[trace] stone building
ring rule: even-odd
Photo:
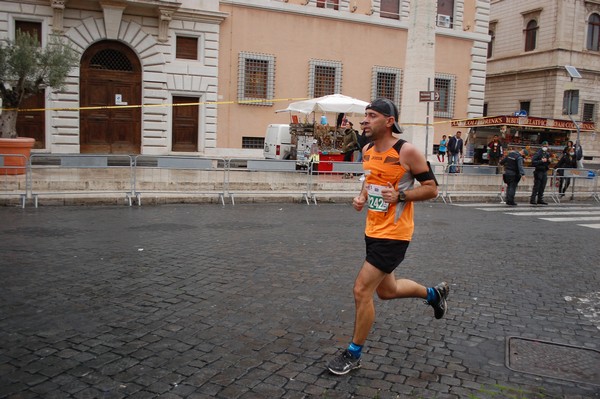
[[[24,107],[47,110],[22,112],[19,117],[20,135],[36,137],[36,151],[58,153],[196,154],[214,156],[261,156],[265,128],[270,123],[288,123],[289,115],[274,112],[286,107],[292,99],[339,93],[365,100],[384,95],[394,100],[401,108],[401,120],[418,129],[424,124],[427,104],[418,102],[419,89],[439,92],[440,102],[430,103],[431,122],[479,116],[483,113],[489,10],[489,0],[394,0],[35,0],[21,1],[5,0],[0,5],[0,40],[11,39],[19,29],[36,34],[44,46],[50,35],[58,35],[71,43],[82,58],[79,67],[73,70],[63,91],[55,93],[50,91],[30,99]],[[431,60],[421,72],[407,68],[423,57]],[[424,43],[422,49],[413,47],[415,43]]]
[[[159,0],[115,1],[34,0],[30,1],[3,1],[0,5],[0,39],[13,39],[17,30],[26,31],[37,36],[43,46],[51,35],[58,35],[71,44],[81,57],[80,66],[72,71],[63,92],[55,93],[49,91],[29,99],[23,108],[47,108],[43,111],[20,112],[18,124],[19,135],[35,137],[37,150],[58,153],[99,153],[162,154],[177,151],[201,151],[216,144],[217,118],[215,106],[171,107],[172,102],[213,102],[217,101],[219,36],[219,25],[227,15],[220,12],[218,1],[200,0],[163,1]]]
[[[593,0],[531,0],[523,3],[505,0],[491,0],[489,32],[491,40],[488,50],[488,63],[485,96],[485,113],[490,116],[499,115],[511,115],[519,111],[527,115],[544,118],[570,120],[595,123],[597,131],[600,100],[600,2]],[[600,147],[594,131],[580,134],[581,142],[589,158],[600,155]],[[576,72],[569,73],[566,66],[574,66]],[[574,141],[578,135],[573,131],[569,138]]]

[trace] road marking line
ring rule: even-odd
[[[578,224],[578,226],[586,227],[596,229],[600,229],[600,224]]]
[[[492,207],[499,206],[499,204],[497,203],[474,203],[458,204],[454,203],[451,205],[461,207]]]
[[[481,207],[486,208],[503,207],[503,209],[507,209],[507,205],[504,203],[463,203],[465,204],[452,203],[451,205],[459,207]],[[562,208],[569,207],[593,207],[598,205],[591,204],[567,203],[563,203],[559,204],[553,204],[550,206]],[[522,202],[522,206],[533,208],[549,208],[546,206],[532,205],[527,202]]]
[[[539,219],[549,221],[556,222],[560,222],[581,221],[600,221],[600,216],[593,216],[585,217],[587,216],[583,216],[579,217],[565,217],[545,218],[541,218]]]
[[[600,331],[600,292],[592,292],[581,297],[577,297],[565,296],[564,299],[568,302],[572,302],[574,306],[582,315],[593,323]]]
[[[595,215],[600,215],[600,211],[560,211],[556,212],[506,212],[506,214],[522,216],[549,216],[570,215],[574,214]]]
[[[505,207],[493,208],[476,208],[484,211],[502,211],[519,212],[536,210],[542,212],[550,210],[573,211],[593,211],[600,210],[600,207],[593,206],[587,207],[574,207],[570,208],[560,207],[552,207],[544,206],[546,207],[531,206],[520,208],[515,208],[504,206]]]

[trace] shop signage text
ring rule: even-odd
[[[497,116],[495,117],[488,117],[476,119],[459,120],[453,121],[451,123],[453,127],[474,127],[483,126],[506,125],[514,125],[528,127],[543,127],[551,129],[576,130],[577,128],[572,121],[555,119],[549,119],[536,117],[502,116]],[[595,130],[595,122],[580,122],[579,125],[581,131],[591,131]]]

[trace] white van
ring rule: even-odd
[[[289,124],[270,124],[267,128],[265,137],[264,156],[267,159],[289,159],[291,155],[293,147],[291,140],[291,135],[289,129]]]

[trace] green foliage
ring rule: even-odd
[[[3,108],[18,108],[23,99],[48,87],[59,89],[65,81],[70,70],[78,64],[79,56],[69,45],[62,42],[57,36],[52,36],[47,46],[43,48],[39,45],[37,38],[28,34],[18,31],[15,39],[0,47],[0,96]]]

